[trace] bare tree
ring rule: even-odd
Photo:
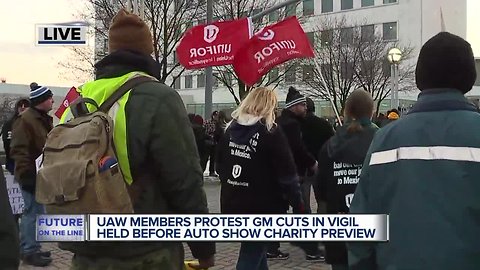
[[[342,114],[345,106],[346,100],[350,92],[358,86],[354,74],[354,70],[358,63],[358,59],[359,49],[357,45],[360,38],[355,29],[347,24],[346,18],[337,19],[335,18],[326,18],[320,20],[317,28],[315,32],[315,38],[320,42],[316,42],[314,47],[315,53],[315,59],[305,59],[306,69],[311,68],[310,75],[303,80],[307,86],[306,93],[311,96],[328,100],[332,99],[334,105],[337,111]],[[321,77],[313,61],[317,61],[321,68],[324,81],[321,80]]]
[[[145,0],[145,21],[150,27],[152,34],[154,46],[153,56],[160,66],[160,73],[158,76],[161,82],[165,82],[170,81],[172,86],[177,78],[185,71],[176,60],[175,51],[176,47],[182,36],[184,31],[191,26],[194,20],[205,13],[202,0]],[[93,30],[92,34],[96,37],[96,43],[108,39],[108,30],[113,17],[119,9],[126,7],[126,1],[96,0],[89,0],[89,6],[82,14],[85,19],[93,26]],[[76,65],[71,63],[81,63],[84,56],[80,50],[71,49],[77,59],[70,59],[64,66],[69,67],[77,71],[83,71]],[[97,47],[102,45],[97,43]],[[105,47],[103,51],[108,50]],[[103,56],[106,54],[96,55]]]
[[[2,95],[0,98],[0,126],[4,126],[2,125],[13,115],[14,111],[15,104],[20,97],[21,96],[16,96]]]
[[[367,22],[359,23],[352,23],[346,20],[346,17],[330,17],[320,21],[317,35],[320,41],[315,45],[316,56],[315,60],[320,64],[325,83],[323,83],[316,68],[312,61],[307,59],[304,63],[311,66],[310,76],[304,83],[310,88],[305,91],[308,95],[328,100],[332,99],[337,111],[343,114],[346,100],[351,91],[361,87],[370,93],[376,102],[377,113],[382,101],[390,95],[391,81],[387,56],[388,50],[394,47],[402,49],[404,60],[399,71],[399,91],[410,91],[413,78],[413,66],[409,60],[412,56],[413,48],[393,42],[386,41],[382,36],[375,32],[375,27]]]
[[[399,92],[404,92],[411,91],[414,87],[414,64],[411,60],[414,50],[412,46],[394,43],[385,42],[379,34],[374,34],[365,38],[358,44],[359,49],[359,54],[358,65],[355,69],[355,77],[357,82],[360,87],[372,94],[373,99],[376,101],[376,114],[379,113],[381,103],[391,94],[391,65],[387,59],[388,51],[392,48],[399,48],[402,52],[402,61],[399,67],[398,82],[399,88]]]
[[[260,0],[256,1],[250,0],[217,0],[215,3],[214,20],[230,20],[247,17],[251,17],[279,2],[274,0]],[[223,66],[214,68],[215,79],[226,87],[232,95],[236,103],[239,104],[252,88],[246,85],[236,76],[232,66]],[[253,21],[254,33],[268,24],[272,24],[292,15],[296,15],[297,4],[280,9],[259,19]],[[278,87],[284,80],[284,75],[296,65],[292,62],[288,62],[274,69],[268,74],[263,77],[256,85],[268,86],[274,88]],[[238,89],[238,94],[234,91]]]

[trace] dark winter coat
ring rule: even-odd
[[[322,118],[316,116],[313,112],[309,112],[303,121],[301,122],[302,126],[302,135],[303,141],[306,147],[309,152],[313,157],[317,157],[323,145],[328,139],[334,135],[334,130],[330,123],[326,120]]]
[[[42,154],[46,139],[48,134],[53,127],[53,118],[46,113],[33,108],[28,108],[20,114],[17,120],[13,123],[12,136],[10,154],[15,162],[15,178],[22,187],[22,189],[33,192],[35,188],[36,178],[36,169],[35,160]]]
[[[201,125],[194,123],[192,125],[192,129],[194,133],[195,140],[196,142],[197,148],[200,158],[204,157],[205,154],[206,156],[206,142],[208,138],[208,136],[206,134],[205,128]]]
[[[378,127],[367,120],[362,125],[363,131],[352,133],[348,132],[349,123],[338,128],[336,134],[324,144],[319,154],[318,160],[319,166],[318,183],[320,187],[320,197],[326,202],[327,214],[348,213],[351,202],[362,170],[362,166],[369,147]],[[347,250],[344,242],[329,242],[325,243],[326,253],[326,259],[329,264],[347,264]]]
[[[203,188],[203,175],[200,164],[194,136],[185,107],[178,93],[170,87],[158,82],[146,82],[135,87],[131,92],[125,107],[127,138],[127,145],[129,156],[129,160],[133,181],[130,190],[139,195],[134,204],[135,214],[208,214],[206,195]],[[93,257],[103,257],[126,258],[136,256],[141,256],[154,251],[164,251],[165,261],[174,258],[182,258],[183,248],[180,242],[146,242],[66,243],[62,244],[63,248],[71,250],[78,254]],[[119,77],[134,71],[142,71],[154,76],[158,76],[159,70],[155,61],[150,57],[127,51],[116,51],[106,57],[96,64],[96,79]],[[188,243],[195,258],[207,258],[215,253],[215,243]],[[180,265],[182,261],[177,261],[172,265]]]
[[[366,157],[360,180],[350,210],[351,214],[389,214],[389,243],[348,243],[350,270],[422,270],[426,269],[445,270],[457,269],[468,270],[480,269],[480,181],[480,114],[477,107],[469,103],[460,90],[450,89],[422,90],[411,111],[405,116],[381,129],[377,132]]]
[[[314,165],[316,161],[315,157],[309,153],[302,139],[301,119],[288,109],[284,109],[282,113],[277,122],[284,132],[293,155],[297,169],[298,176],[305,176],[306,170]]]
[[[2,139],[6,157],[5,164],[7,170],[12,174],[14,174],[14,161],[10,154],[11,145],[12,131],[14,121],[18,118],[18,114],[5,122],[3,126],[1,131],[2,135]]]
[[[292,155],[287,145],[286,138],[281,129],[277,126],[271,131],[267,131],[266,126],[259,122],[252,125],[243,125],[234,120],[217,146],[217,169],[221,182],[221,212],[227,214],[285,214],[290,203],[296,212],[303,211],[303,205],[298,178]]]
[[[8,270],[12,269],[18,269],[20,259],[19,248],[19,237],[18,228],[16,224],[11,210],[11,206],[9,202],[9,197],[7,193],[6,187],[6,183],[2,168],[0,167],[0,264],[0,268]]]

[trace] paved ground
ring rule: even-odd
[[[281,250],[290,253],[290,257],[288,260],[280,261],[269,261],[269,269],[274,270],[292,269],[295,270],[330,270],[330,266],[324,263],[314,262],[316,263],[306,262],[304,253],[298,248],[294,247],[287,243],[282,243]],[[217,243],[216,266],[211,268],[211,270],[230,269],[235,269],[235,266],[238,254],[240,243]],[[52,256],[53,262],[49,267],[39,268],[22,265],[18,268],[22,270],[39,269],[69,269],[72,254],[67,251],[60,250],[55,243],[43,244],[43,249],[48,250],[52,250]],[[214,213],[219,213],[219,199],[220,187],[219,182],[212,178],[206,178],[205,187],[207,194],[210,211]],[[186,255],[186,259],[193,259],[187,246],[185,247]]]

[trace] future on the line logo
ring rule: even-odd
[[[63,46],[68,45],[72,45],[76,46],[81,45],[87,45],[87,35],[88,23],[84,22],[68,22],[66,23],[44,24],[36,24],[36,45],[44,46],[61,45]]]

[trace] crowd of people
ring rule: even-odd
[[[334,270],[441,269],[457,269],[472,270],[480,268],[480,249],[477,242],[480,231],[479,163],[480,134],[475,132],[480,123],[480,113],[464,96],[472,87],[477,77],[471,45],[461,38],[444,31],[429,40],[421,49],[416,70],[416,83],[421,92],[418,101],[408,114],[400,116],[398,111],[392,110],[374,123],[374,103],[371,94],[361,89],[354,90],[347,99],[342,122],[335,128],[327,121],[316,116],[314,103],[293,87],[289,88],[283,110],[277,115],[278,100],[275,91],[265,87],[255,87],[228,118],[224,111],[214,112],[206,122],[201,116],[187,113],[180,97],[175,90],[155,80],[139,84],[119,100],[116,112],[115,132],[124,132],[123,141],[115,141],[120,167],[134,181],[128,187],[138,195],[131,198],[135,214],[209,214],[202,173],[208,169],[209,176],[218,176],[221,183],[220,205],[222,214],[287,214],[291,208],[292,213],[309,214],[315,212],[310,206],[312,188],[316,202],[316,213],[339,214],[389,214],[390,241],[385,243],[325,243],[325,253],[317,241],[293,243],[305,252],[305,260],[313,262],[326,260]],[[0,233],[0,260],[3,268],[14,269],[18,267],[20,258],[27,264],[45,266],[51,263],[50,253],[42,251],[35,239],[35,216],[45,212],[44,206],[35,201],[36,181],[35,160],[42,152],[49,131],[53,128],[52,119],[48,114],[53,105],[52,92],[46,87],[31,83],[30,99],[17,102],[15,114],[3,130],[7,159],[6,169],[14,173],[16,181],[20,184],[26,207],[20,220],[20,235],[9,206],[4,185],[0,185],[2,214]],[[114,17],[109,32],[109,54],[96,64],[96,79],[80,87],[81,95],[100,104],[120,86],[134,76],[158,76],[158,70],[152,57],[153,41],[148,26],[136,15],[121,9]],[[74,253],[72,269],[184,269],[184,252],[182,244],[177,242],[66,242],[59,246]],[[282,251],[280,243],[242,242],[239,251],[236,270],[268,270],[268,260],[289,258],[289,254]],[[215,242],[189,242],[188,246],[199,263],[189,265],[195,269],[203,269],[214,266]],[[335,171],[345,169],[355,169],[356,174],[344,179]]]

